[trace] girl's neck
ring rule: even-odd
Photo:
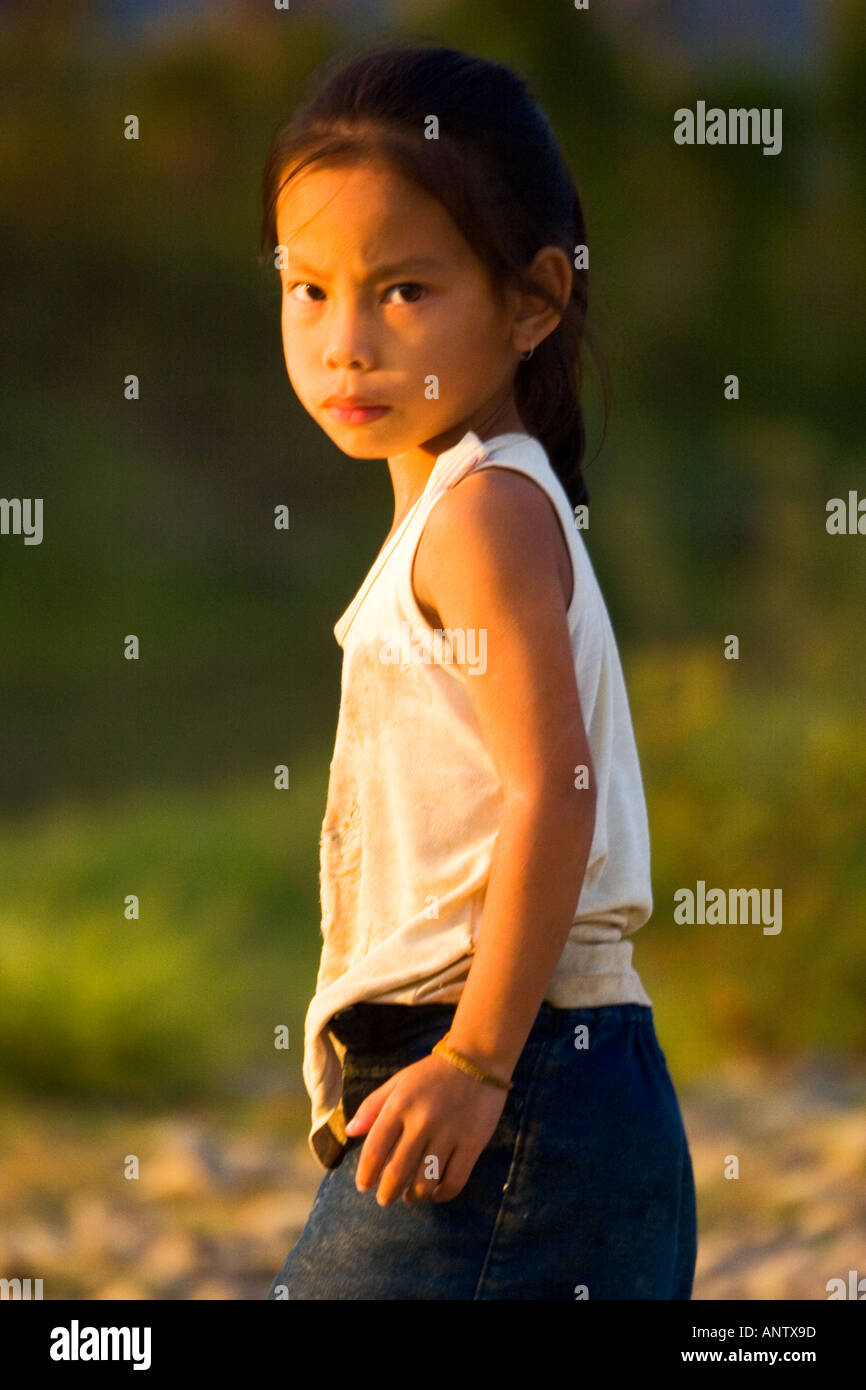
[[[514,400],[510,399],[495,411],[485,410],[431,440],[426,448],[416,449],[388,460],[395,499],[394,520],[385,544],[399,527],[420,496],[440,455],[456,445],[471,429],[482,442],[509,433],[527,433],[526,428],[519,415]]]

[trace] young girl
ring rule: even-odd
[[[387,458],[395,496],[394,525],[366,579],[333,630],[343,650],[342,697],[320,846],[323,948],[315,995],[307,1012],[303,1073],[312,1103],[311,1150],[326,1170],[305,1228],[267,1294],[272,1299],[690,1299],[696,1254],[695,1190],[683,1121],[628,938],[651,916],[648,821],[623,675],[608,614],[575,518],[586,519],[579,367],[587,298],[584,221],[574,183],[547,121],[520,79],[506,67],[437,45],[376,44],[328,72],[307,107],[274,136],[263,172],[263,246],[280,256],[283,349],[289,378],[302,404],[341,450],[354,459]]]

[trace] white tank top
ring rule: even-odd
[[[414,1004],[458,1002],[474,951],[502,806],[501,786],[479,730],[467,681],[476,679],[458,664],[482,663],[483,653],[470,647],[448,661],[448,639],[436,634],[418,606],[411,584],[412,563],[427,517],[442,494],[472,469],[494,464],[526,474],[544,489],[558,514],[571,558],[575,586],[567,614],[577,681],[596,781],[596,822],[589,860],[569,937],[544,998],[558,1008],[624,1003],[652,1004],[631,962],[632,943],[624,939],[647,921],[652,911],[648,823],[642,781],[619,654],[604,600],[568,498],[538,439],[513,432],[483,442],[471,431],[437,458],[423,492],[381,552],[333,631],[343,650],[341,702],[320,844],[320,883],[323,943],[315,994],[306,1016],[303,1073],[312,1104],[311,1151],[327,1169],[339,1161],[346,1138],[342,1110],[342,1048],[326,1027],[334,1013],[360,1000]]]

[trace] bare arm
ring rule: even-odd
[[[489,468],[470,475],[442,497],[430,515],[416,557],[414,580],[417,597],[437,613],[444,629],[487,629],[487,669],[466,679],[487,748],[500,777],[504,798],[503,816],[494,851],[476,951],[449,1035],[451,1045],[489,1070],[509,1077],[521,1052],[569,933],[589,857],[595,818],[595,780],[578,693],[566,617],[571,577],[568,554],[555,513],[541,489],[526,477],[504,469]],[[574,788],[576,766],[589,767],[589,788]]]

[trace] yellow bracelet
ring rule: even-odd
[[[446,1034],[444,1038],[435,1045],[432,1052],[440,1056],[468,1074],[479,1080],[484,1081],[506,1090],[512,1089],[512,1083],[485,1071],[475,1063],[447,1045],[446,1039],[450,1034]]]

